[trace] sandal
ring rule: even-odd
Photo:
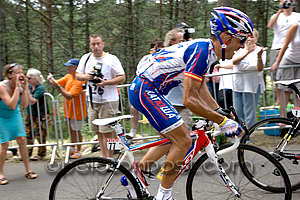
[[[75,150],[74,153],[70,158],[73,159],[77,159],[82,158],[82,155],[80,151]]]
[[[5,185],[9,183],[7,179],[5,177],[1,179],[0,180],[0,185]]]
[[[28,172],[30,173],[25,174],[25,177],[29,179],[33,179],[37,178],[37,174],[33,172]],[[36,176],[35,177],[35,175],[36,175]]]

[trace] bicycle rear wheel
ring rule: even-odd
[[[127,179],[133,186],[135,191],[138,198],[141,198],[141,192],[137,182],[132,175],[126,168],[121,165],[117,170],[115,174],[106,171],[106,164],[110,164],[112,168],[115,168],[111,160],[99,157],[89,157],[85,158],[79,159],[69,164],[60,171],[55,178],[51,186],[49,196],[50,200],[70,199],[74,200],[75,199],[96,199],[96,194],[105,186],[104,192],[99,199],[132,199],[129,194],[130,194],[125,187],[120,184],[120,179],[123,174],[125,175]],[[110,179],[110,183],[106,184],[109,179]]]
[[[262,130],[266,128],[264,127],[278,126],[279,123],[285,124],[291,126],[293,125],[293,121],[291,119],[278,117],[268,118],[260,121],[256,123],[249,129],[250,139],[253,143],[250,142],[251,145],[256,146],[265,150],[275,157],[279,161],[286,171],[289,177],[292,187],[292,191],[300,189],[300,169],[299,160],[294,160],[286,158],[281,156],[279,152],[275,150],[276,147],[282,139],[283,136],[288,132],[290,128],[285,128],[269,130]],[[285,148],[283,153],[292,154],[296,154],[300,155],[300,137],[295,136],[291,139],[288,144]],[[243,135],[241,139],[241,143],[245,143],[249,141],[247,141],[247,136]],[[268,132],[270,131],[276,131],[274,132]],[[270,135],[269,133],[275,133]]]
[[[238,187],[241,194],[240,198],[233,195],[233,194],[224,183],[219,174],[214,168],[207,154],[202,155],[193,166],[190,172],[187,180],[186,191],[188,200],[199,199],[212,199],[216,200],[233,199],[259,200],[264,199],[281,200],[283,199],[290,200],[292,194],[289,180],[286,173],[278,161],[271,156],[266,152],[253,146],[241,144],[238,149],[222,156],[224,162],[222,165],[228,175],[234,184]],[[244,173],[239,164],[238,151],[243,151],[245,156],[244,164],[248,166],[251,171],[251,181],[249,181],[249,175]],[[267,188],[274,188],[285,189],[284,193],[273,193],[256,186],[261,182],[265,183]],[[278,177],[271,173],[276,169],[278,170]],[[220,150],[226,148],[232,144],[222,145]]]

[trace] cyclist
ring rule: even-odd
[[[139,163],[141,170],[146,171],[150,165],[155,162],[169,150],[164,166],[165,170],[158,192],[154,199],[159,200],[173,200],[171,193],[173,182],[180,167],[181,162],[191,146],[192,141],[187,128],[184,124],[181,117],[171,104],[164,96],[171,88],[175,87],[184,82],[184,86],[183,105],[190,109],[195,114],[204,117],[209,120],[219,123],[221,130],[226,136],[232,136],[233,133],[240,135],[243,130],[236,122],[224,116],[224,112],[211,96],[203,78],[205,73],[209,72],[210,66],[219,59],[231,59],[235,51],[243,47],[247,37],[252,36],[253,25],[249,17],[241,11],[227,7],[214,8],[213,17],[210,21],[211,29],[211,35],[209,39],[198,39],[182,43],[165,48],[151,56],[144,57],[138,64],[139,71],[136,77],[131,84],[129,91],[129,96],[130,102],[136,109],[144,114],[155,129],[159,132],[160,136],[169,138],[171,142],[169,145],[160,146],[151,148]]]

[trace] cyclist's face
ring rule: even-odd
[[[233,56],[235,51],[239,50],[239,49],[244,47],[244,45],[242,44],[240,39],[236,38],[232,38],[228,45],[227,46],[225,53],[225,58],[227,59],[231,59]]]

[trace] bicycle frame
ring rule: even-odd
[[[220,162],[217,155],[222,155],[226,153],[236,149],[239,145],[240,141],[238,137],[236,136],[234,145],[226,149],[219,151],[216,155],[212,142],[206,134],[204,130],[197,130],[190,132],[193,142],[191,147],[184,158],[182,165],[174,181],[175,182],[182,173],[197,154],[203,146],[208,156],[211,160],[214,165],[214,168],[218,171],[220,176],[223,181],[232,192],[235,196],[240,197],[239,189],[235,185],[230,179],[227,175]],[[160,139],[132,146],[129,145],[125,137],[121,125],[117,122],[120,120],[129,117],[123,116],[117,118],[118,120],[113,121],[109,123],[99,124],[99,118],[96,123],[95,120],[93,123],[97,125],[105,125],[109,124],[111,128],[115,130],[124,147],[125,151],[124,155],[117,161],[117,169],[121,164],[127,155],[129,161],[133,168],[132,173],[139,185],[143,193],[143,194],[147,193],[150,197],[150,193],[141,171],[137,164],[132,152],[145,149],[156,146],[163,145],[170,143],[170,140],[167,138]],[[213,137],[217,135],[212,134]]]

